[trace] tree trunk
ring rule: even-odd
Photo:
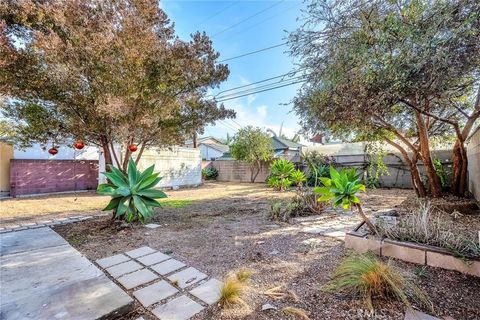
[[[254,163],[251,167],[251,183],[254,183],[260,171],[261,166],[260,165],[258,162],[256,163]]]
[[[363,220],[367,225],[369,229],[372,233],[376,235],[377,233],[377,231],[375,227],[368,217],[365,215],[360,204],[355,204],[355,205],[358,211],[360,216],[361,216]]]
[[[405,163],[407,164],[410,169],[412,184],[417,196],[422,198],[426,197],[426,190],[424,185],[421,179],[417,165],[418,159],[418,152],[412,150],[413,156],[411,160],[406,150],[402,146],[395,142],[385,137],[386,142],[393,146],[399,151],[403,158]]]
[[[103,152],[105,164],[105,169],[108,173],[110,170],[111,172],[110,167],[113,163],[112,160],[112,158],[109,147],[108,140],[106,137],[101,137],[101,145]]]
[[[442,194],[442,189],[440,180],[436,172],[431,158],[429,142],[428,138],[428,134],[424,120],[422,115],[419,111],[415,111],[416,120],[417,124],[417,128],[420,146],[420,155],[425,169],[429,184],[431,196],[434,197],[440,197]]]
[[[193,132],[192,140],[193,144],[193,148],[197,148],[197,133],[195,132]]]

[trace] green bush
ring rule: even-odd
[[[298,169],[291,173],[289,180],[293,183],[292,184],[298,187],[302,187],[304,182],[306,181],[306,178],[303,172],[302,171]]]
[[[309,186],[314,187],[319,186],[321,185],[320,180],[321,177],[330,178],[329,170],[329,166],[324,164],[322,164],[316,167],[310,167],[308,171],[307,184]]]
[[[123,219],[129,222],[138,220],[144,224],[145,219],[152,217],[154,214],[153,208],[162,206],[155,199],[167,197],[165,193],[160,190],[154,189],[160,180],[159,173],[153,173],[154,169],[153,165],[142,172],[138,171],[134,161],[130,159],[128,165],[127,174],[125,174],[115,167],[110,165],[111,171],[102,173],[107,177],[110,182],[105,184],[100,184],[97,189],[97,193],[104,195],[108,195],[112,197],[111,201],[102,211],[113,210],[115,214],[115,218]]]
[[[206,180],[215,180],[218,176],[218,170],[214,167],[207,167],[203,169],[202,170],[202,177]]]
[[[295,171],[295,167],[293,163],[285,159],[277,159],[273,161],[273,162],[270,168],[271,172],[266,182],[267,182],[268,186],[272,187],[277,190],[282,191],[288,189],[292,184],[291,176]]]

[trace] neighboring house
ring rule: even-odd
[[[272,136],[272,147],[274,151],[274,158],[284,158],[290,161],[295,162],[300,162],[300,156],[302,147],[306,147],[303,144],[297,143],[290,140],[281,138],[277,136]],[[222,157],[216,159],[225,160],[231,160],[232,158],[230,152],[225,152]]]
[[[304,145],[294,142],[290,140],[281,138],[277,136],[272,136],[272,146],[274,150],[275,157],[281,157],[293,162],[300,162],[300,157],[301,149]]]
[[[202,160],[214,160],[221,157],[229,151],[229,147],[217,139],[213,137],[209,136],[210,137],[197,138],[197,148],[200,148]],[[185,147],[193,148],[193,141],[188,139],[185,143]]]

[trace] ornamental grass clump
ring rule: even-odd
[[[414,284],[410,281],[410,275],[394,267],[391,262],[385,263],[379,260],[373,254],[366,254],[362,255],[352,254],[344,259],[336,270],[333,279],[323,286],[322,290],[328,292],[340,292],[357,295],[362,298],[366,306],[370,311],[374,310],[372,299],[377,298],[393,298],[402,302],[410,308],[410,299],[433,312],[433,307],[427,296]]]
[[[220,288],[220,294],[219,303],[223,306],[230,306],[234,304],[246,304],[241,297],[246,287],[246,285],[236,277],[231,276],[227,278],[222,284]]]

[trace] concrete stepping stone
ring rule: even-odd
[[[1,279],[0,302],[0,319],[7,320],[96,319],[105,319],[120,318],[133,309],[133,299],[111,280],[96,266],[76,250],[50,228],[44,227],[0,235],[0,269]]]
[[[113,266],[106,269],[106,270],[109,274],[115,278],[117,278],[128,273],[138,270],[143,268],[143,266],[138,263],[134,261],[130,260],[131,261],[124,262]]]
[[[153,266],[149,267],[158,273],[163,276],[186,266],[184,263],[174,259],[170,259],[155,265],[151,265]]]
[[[152,223],[144,225],[144,227],[151,229],[155,229],[159,227],[161,227],[161,225]]]
[[[145,308],[153,304],[169,297],[177,293],[179,291],[165,280],[160,281],[139,290],[135,291],[133,294]]]
[[[183,289],[208,277],[207,276],[207,275],[192,267],[190,267],[186,269],[173,274],[167,278],[172,282],[172,283],[177,282],[179,287]]]
[[[143,269],[124,275],[117,279],[120,284],[127,289],[132,289],[143,284],[145,284],[152,281],[159,278],[158,277],[158,276],[154,274],[154,273],[147,269]]]
[[[187,320],[196,314],[204,309],[202,306],[184,295],[181,296],[171,301],[152,310],[153,314],[162,320]]]
[[[210,305],[214,304],[219,300],[220,296],[220,291],[222,284],[222,282],[216,279],[211,279],[206,282],[202,284],[194,289],[190,291],[191,294]]]
[[[104,268],[104,269],[121,263],[130,260],[130,258],[122,254],[118,254],[118,255],[113,256],[100,259],[96,260],[96,262],[100,267]]]
[[[157,251],[147,246],[145,246],[126,252],[126,256],[127,255],[133,258],[137,258],[149,254],[156,252]]]
[[[150,254],[136,259],[138,260],[138,261],[147,266],[148,266],[162,262],[171,258],[167,255],[160,252],[156,252],[152,254]]]

